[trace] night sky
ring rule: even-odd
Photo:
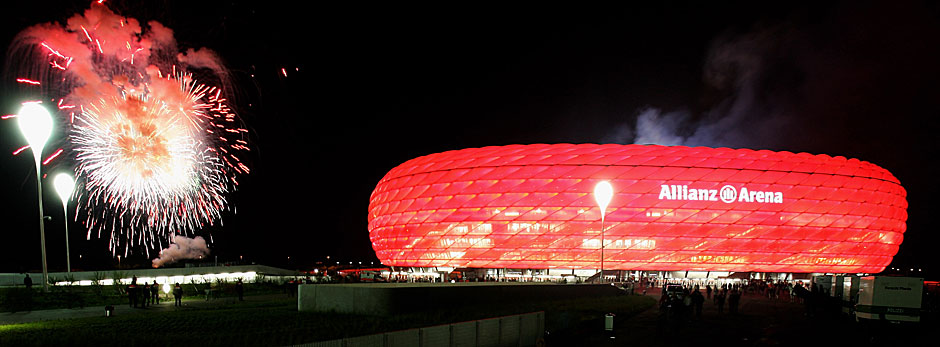
[[[229,199],[234,210],[223,215],[224,226],[198,232],[213,235],[212,254],[222,261],[244,259],[277,266],[305,269],[317,261],[377,261],[368,239],[367,210],[372,189],[388,170],[417,156],[461,148],[528,143],[654,143],[779,150],[846,156],[872,162],[891,171],[908,191],[908,232],[892,267],[919,268],[940,275],[940,262],[932,253],[939,238],[930,217],[938,208],[938,120],[940,109],[940,7],[935,3],[843,2],[822,4],[785,1],[641,5],[624,7],[465,4],[305,5],[275,1],[195,2],[172,1],[108,2],[113,11],[142,21],[155,20],[174,30],[180,48],[211,48],[223,58],[233,77],[232,105],[249,128],[252,151],[247,161],[252,169]],[[40,269],[35,181],[30,153],[10,154],[24,143],[13,120],[0,121],[0,236],[0,273]],[[45,2],[18,2],[0,15],[1,43],[5,48],[16,33],[36,23],[62,21],[89,6],[81,1],[56,5]],[[81,223],[71,223],[72,267],[91,270],[110,268],[116,263],[103,240],[86,241]],[[54,218],[46,227],[50,271],[64,270],[64,243],[61,204],[46,182],[45,211]],[[14,114],[30,90],[13,81],[18,73],[6,67],[0,85],[0,114]],[[150,263],[139,251],[124,264],[146,266]],[[43,168],[56,170],[73,165],[66,156]],[[18,57],[4,55],[4,67]]]

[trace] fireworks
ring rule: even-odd
[[[131,247],[142,246],[147,251],[163,248],[177,234],[186,234],[221,221],[221,213],[229,208],[225,195],[237,186],[236,176],[250,171],[235,154],[248,150],[247,131],[226,103],[222,88],[201,84],[194,80],[192,71],[199,71],[225,86],[227,74],[216,55],[205,49],[178,52],[171,30],[154,21],[142,26],[136,19],[119,16],[101,4],[93,3],[90,9],[69,19],[67,25],[45,24],[29,28],[18,36],[13,52],[24,52],[31,65],[21,69],[28,76],[17,76],[18,83],[39,89],[55,102],[62,124],[68,125],[66,153],[75,159],[78,179],[83,188],[78,190],[79,210],[83,215],[88,237],[108,237],[113,254],[123,250],[125,257]],[[60,155],[61,150],[48,158],[47,162]]]

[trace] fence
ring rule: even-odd
[[[535,346],[538,340],[543,339],[544,327],[544,311],[507,316],[406,330],[370,335],[297,345],[301,347],[397,347],[401,346],[416,347],[430,347],[447,346],[451,347],[530,346]]]

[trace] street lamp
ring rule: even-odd
[[[67,272],[70,272],[71,268],[70,264],[69,245],[68,220],[67,205],[74,188],[74,181],[71,175],[67,173],[59,173],[54,179],[54,185],[59,196],[62,202],[64,215],[66,239],[66,250]]]
[[[605,283],[604,272],[604,226],[606,209],[610,202],[613,195],[613,189],[611,185],[608,181],[600,181],[595,187],[594,192],[594,196],[601,212],[601,246],[600,269],[601,283]]]
[[[36,166],[39,208],[39,218],[43,276],[43,291],[48,293],[48,272],[46,260],[44,228],[44,217],[42,201],[42,193],[40,169],[42,152],[43,148],[51,133],[53,125],[52,117],[47,110],[36,102],[26,102],[22,107],[16,117],[19,129],[27,141],[33,154]]]

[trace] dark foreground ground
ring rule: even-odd
[[[646,296],[620,296],[498,305],[382,317],[296,312],[296,298],[282,294],[249,296],[243,303],[231,298],[206,301],[198,298],[185,299],[182,307],[174,307],[170,301],[141,310],[118,305],[115,317],[105,319],[101,307],[0,313],[0,346],[47,345],[127,345],[131,346],[168,345],[225,345],[229,346],[288,345],[484,318],[539,310],[546,311],[545,345],[550,346],[794,346],[933,346],[940,342],[940,327],[935,323],[908,325],[880,324],[860,324],[840,314],[820,311],[810,315],[803,304],[790,302],[787,298],[772,300],[756,294],[744,294],[738,314],[719,313],[711,300],[706,300],[702,316],[674,317],[664,313],[652,302],[659,299],[658,288]],[[603,330],[603,314],[608,310],[617,313],[612,335]]]
[[[578,344],[584,346],[683,346],[698,345],[721,346],[935,346],[940,344],[940,326],[934,322],[901,325],[876,322],[857,322],[852,318],[833,311],[827,312],[819,308],[814,314],[810,314],[806,306],[800,303],[791,303],[788,298],[772,300],[758,294],[744,294],[737,315],[728,314],[727,302],[723,313],[719,314],[712,300],[706,300],[701,318],[691,316],[684,319],[672,319],[657,306],[631,317],[618,320],[615,316],[615,328],[613,334],[603,332],[603,321],[595,321],[596,330],[579,332],[576,336],[564,336],[553,339],[551,332],[547,337],[548,345],[559,346]],[[659,300],[658,292],[654,297]]]
[[[211,346],[282,346],[416,328],[537,311],[546,311],[546,321],[565,322],[565,330],[589,331],[587,324],[609,310],[624,316],[632,316],[653,306],[654,300],[648,297],[620,295],[558,299],[536,299],[504,301],[490,305],[462,306],[449,301],[437,302],[433,309],[385,316],[356,315],[325,312],[298,312],[296,298],[285,294],[246,296],[244,301],[239,301],[233,297],[205,300],[198,298],[184,299],[182,307],[174,307],[171,301],[144,308],[131,308],[128,304],[117,305],[113,317],[104,317],[103,307],[7,312],[0,312],[0,346],[48,345],[53,346],[71,345],[180,346],[198,345]],[[545,324],[547,328],[557,332],[556,326]]]

